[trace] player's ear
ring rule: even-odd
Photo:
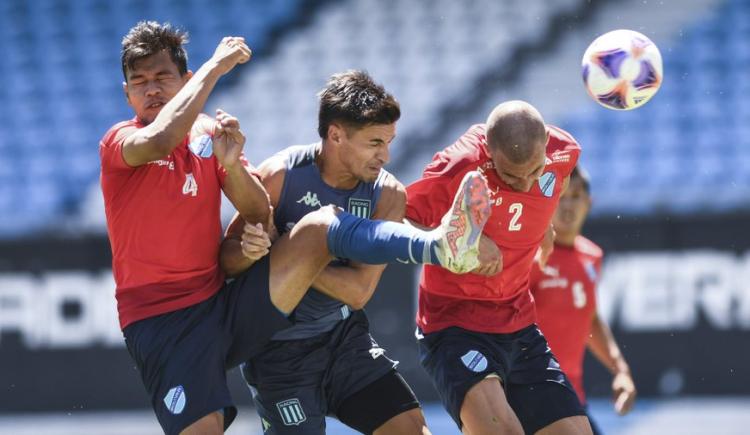
[[[132,106],[131,102],[130,101],[127,84],[127,82],[123,81],[122,83],[123,91],[125,95],[126,100],[128,103],[128,104]]]
[[[188,70],[182,77],[183,81],[183,85],[185,83],[193,77],[193,73],[192,70]]]
[[[328,128],[328,134],[327,136],[329,141],[336,143],[337,145],[341,143],[343,136],[344,132],[342,127],[335,123],[331,123]]]

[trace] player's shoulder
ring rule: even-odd
[[[478,164],[482,164],[486,158],[486,135],[485,124],[475,124],[470,127],[452,144],[434,155],[432,161],[425,171],[425,175],[437,175],[454,176],[463,172],[470,168],[474,169]]]
[[[290,169],[313,165],[315,163],[315,159],[319,146],[319,142],[317,143],[302,145],[296,145],[290,146],[280,151],[272,157],[278,161],[284,163],[286,169]]]
[[[388,194],[398,194],[405,195],[406,191],[405,186],[391,173],[385,169],[381,169],[381,171],[375,183],[376,185],[380,187],[382,192],[384,193],[388,192]]]
[[[572,135],[566,131],[556,126],[547,124],[548,138],[546,153],[546,167],[551,168],[557,167],[564,177],[569,175],[577,163],[581,152],[581,149],[578,143]]]
[[[598,245],[589,239],[584,236],[580,235],[575,238],[574,244],[575,250],[584,254],[588,256],[600,259],[603,257],[604,253],[603,249]]]
[[[136,118],[131,118],[133,119],[121,121],[115,124],[108,129],[103,136],[100,142],[100,146],[107,146],[119,139],[124,135],[128,134],[134,130],[143,127]]]

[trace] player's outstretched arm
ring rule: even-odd
[[[329,265],[317,276],[313,283],[313,287],[325,294],[346,304],[355,310],[362,309],[371,298],[375,290],[386,265],[368,265],[352,262],[347,266],[337,266]],[[406,191],[402,184],[390,176],[385,183],[372,218],[397,222],[403,221],[406,207]]]
[[[252,224],[268,222],[270,213],[270,202],[268,194],[259,180],[250,174],[250,168],[246,166],[242,154],[245,138],[237,118],[218,108],[215,120],[212,126],[213,132],[213,151],[219,163],[224,169],[226,173],[222,188],[224,193],[245,221]]]
[[[627,414],[633,406],[637,393],[629,367],[609,327],[604,320],[595,313],[592,320],[591,336],[588,342],[588,348],[594,355],[613,375],[613,380],[612,384],[614,404],[615,409],[618,414],[623,415]]]
[[[135,131],[123,141],[123,158],[128,165],[135,167],[166,156],[179,145],[188,133],[219,78],[238,64],[248,62],[251,52],[241,37],[226,37],[220,42],[213,56],[196,71],[189,79],[176,95],[164,106],[151,124]]]
[[[237,276],[249,268],[258,258],[254,258],[257,246],[263,244],[262,240],[257,239],[265,236],[255,234],[255,230],[249,227],[259,228],[255,225],[250,225],[238,212],[228,227],[220,248],[219,264],[223,271],[230,277]],[[272,206],[267,209],[267,217],[263,231],[272,243],[275,239],[274,234],[276,233],[273,223],[273,208],[277,206],[286,174],[286,168],[283,158],[274,155],[262,163],[257,170],[260,177],[260,183],[268,202]]]

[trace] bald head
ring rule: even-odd
[[[547,135],[544,121],[541,115],[532,105],[520,100],[515,100],[502,103],[495,107],[487,119],[486,128],[487,143],[491,152],[499,151],[511,162],[517,164],[524,164],[540,151],[539,148],[546,146]]]

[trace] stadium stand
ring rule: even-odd
[[[294,21],[307,3],[302,0],[235,0],[216,2],[204,0],[172,0],[160,1],[132,0],[112,2],[104,0],[10,0],[0,2],[0,53],[4,54],[0,67],[0,78],[4,84],[0,91],[0,112],[4,120],[0,128],[0,225],[0,237],[21,236],[44,228],[81,227],[70,221],[78,219],[80,204],[91,202],[86,200],[98,178],[99,162],[96,144],[108,127],[119,120],[130,118],[132,114],[123,99],[119,51],[121,38],[134,23],[144,19],[168,21],[190,32],[189,67],[196,68],[212,54],[216,44],[225,34],[240,34],[252,41],[257,53],[268,45],[275,30]]]

